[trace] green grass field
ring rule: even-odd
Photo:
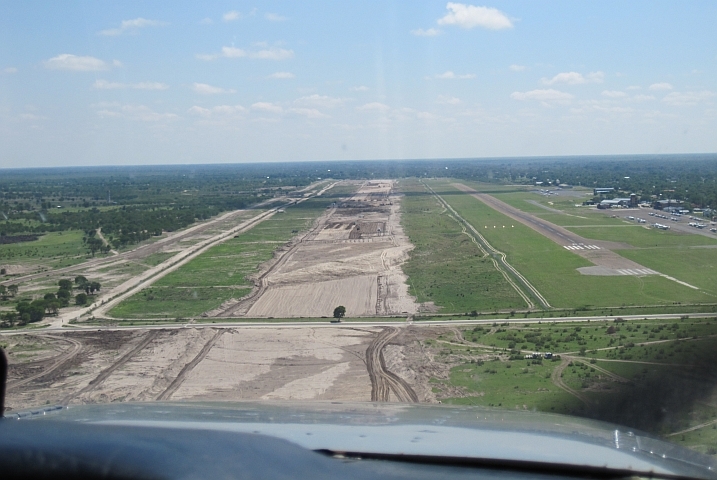
[[[83,231],[71,230],[62,232],[53,232],[41,235],[36,241],[0,245],[0,264],[7,264],[40,265],[55,268],[71,265],[84,261],[90,256],[82,241]]]
[[[684,233],[671,230],[661,230],[644,227],[606,228],[585,227],[583,228],[567,228],[570,230],[586,238],[597,240],[603,240],[626,243],[637,248],[669,247],[674,248],[680,248],[694,246],[713,245],[717,245],[717,239],[709,238],[702,235]]]
[[[493,246],[507,255],[508,261],[530,281],[554,307],[574,308],[685,303],[714,302],[715,298],[705,293],[691,289],[659,276],[621,276],[603,277],[582,275],[576,268],[592,265],[589,261],[564,249],[551,240],[495,210],[467,194],[456,194],[456,189],[444,181],[434,181],[431,185],[460,215],[477,228]]]
[[[443,399],[444,403],[488,406],[522,410],[535,410],[563,413],[582,408],[580,402],[551,382],[550,375],[555,365],[552,361],[541,364],[532,364],[528,362],[510,361],[493,361],[478,363],[469,363],[452,368],[450,378],[450,386],[464,388],[470,396]],[[441,386],[434,387],[434,393],[441,393]]]
[[[525,308],[526,304],[497,270],[489,258],[484,258],[482,252],[469,236],[462,232],[460,224],[448,214],[436,200],[417,182],[405,181],[400,185],[405,196],[402,200],[402,224],[415,248],[410,254],[410,258],[402,267],[407,276],[411,294],[415,295],[419,302],[434,302],[444,312],[455,312],[488,311]]]
[[[257,271],[258,266],[272,258],[274,250],[287,242],[299,231],[305,231],[325,209],[330,200],[317,198],[286,209],[284,213],[278,213],[248,231],[214,247],[158,281],[150,287],[122,302],[109,312],[112,317],[125,319],[140,318],[162,318],[193,317],[218,306],[232,298],[240,298],[250,292],[253,285],[246,277]]]
[[[711,371],[717,356],[717,318],[654,321],[521,324],[505,323],[462,329],[463,343],[452,331],[424,341],[436,354],[436,361],[453,364],[448,378],[432,378],[433,391],[442,402],[574,414],[611,421],[665,435],[717,419],[717,407],[712,402]],[[709,425],[693,432],[668,438],[705,451],[716,446],[717,434]],[[562,362],[567,362],[559,379],[588,400],[588,404],[559,387],[550,377]],[[524,359],[525,352],[551,352],[557,357],[550,359]],[[619,375],[630,382],[624,383],[607,374]]]

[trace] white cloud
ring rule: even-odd
[[[154,122],[175,120],[181,117],[173,113],[160,113],[156,112],[144,105],[125,105],[107,104],[105,109],[97,111],[98,115],[103,118],[108,117],[126,118],[132,120],[147,122]]]
[[[224,13],[222,17],[223,21],[228,22],[237,20],[241,18],[242,18],[242,14],[240,12],[236,11],[230,11],[225,13]]]
[[[655,100],[655,97],[651,95],[649,95],[640,94],[632,97],[632,100],[639,101],[648,101]]]
[[[106,90],[119,89],[155,90],[165,90],[169,88],[169,85],[158,82],[141,82],[132,84],[124,83],[111,82],[101,79],[97,79],[93,85],[94,88]]]
[[[279,60],[283,60],[293,58],[294,54],[293,50],[284,49],[280,48],[273,47],[268,49],[252,52],[249,55],[250,58],[258,59]]]
[[[624,92],[620,91],[616,91],[604,90],[601,94],[606,97],[613,98],[622,98],[627,96],[628,95]]]
[[[694,92],[671,92],[663,98],[663,101],[669,105],[674,106],[694,106],[706,102],[715,96],[715,93],[710,91],[704,90],[706,91]]]
[[[431,37],[436,36],[442,33],[439,29],[433,28],[426,29],[426,30],[419,28],[420,29],[411,30],[411,34],[416,35],[414,36]]]
[[[69,54],[61,54],[44,62],[45,67],[49,69],[58,70],[85,71],[98,71],[107,70],[109,67],[105,61],[89,56],[80,56]]]
[[[228,58],[239,58],[247,56],[247,52],[243,49],[232,47],[222,47],[222,51],[221,56]]]
[[[31,121],[40,120],[45,120],[49,117],[38,115],[30,113],[24,113],[19,115],[20,119],[23,120]]]
[[[3,69],[3,73],[8,74],[14,74],[18,72],[18,69],[14,67],[7,67]]]
[[[514,27],[511,20],[502,12],[494,8],[469,5],[458,3],[449,2],[446,7],[449,11],[445,16],[438,20],[438,25],[455,25],[465,29],[470,29],[476,27],[481,27],[493,30],[505,29]]]
[[[527,67],[522,65],[513,64],[509,66],[509,68],[511,71],[518,72],[524,71],[528,68]]]
[[[434,75],[434,78],[439,79],[471,79],[476,77],[476,75],[474,74],[464,74],[458,75],[456,74],[452,71],[447,71],[443,73]]]
[[[316,109],[306,108],[291,108],[289,111],[292,113],[304,116],[311,119],[330,118],[330,116],[323,113]]]
[[[208,25],[213,24],[213,20],[211,18],[207,17],[203,19],[199,22],[199,23],[203,25]]]
[[[276,72],[266,77],[272,79],[291,79],[296,78],[294,74],[290,72]]]
[[[284,109],[280,106],[272,103],[266,102],[257,102],[251,105],[251,109],[253,110],[272,113],[282,113]]]
[[[245,57],[255,59],[278,60],[293,58],[294,54],[293,50],[285,49],[275,47],[267,48],[262,50],[248,51],[240,48],[224,46],[226,47],[222,47],[221,53],[213,54],[197,54],[196,57],[201,60],[210,61],[221,57],[224,58],[241,58]]]
[[[619,106],[615,106],[605,101],[589,100],[580,102],[580,108],[571,108],[569,112],[577,114],[590,112],[613,113],[617,113],[626,114],[634,112],[633,108]]]
[[[207,117],[211,115],[211,110],[203,107],[195,106],[190,107],[187,112],[197,115],[205,117]]]
[[[415,116],[419,119],[424,120],[436,120],[440,118],[440,117],[432,113],[423,111],[421,112],[416,112]]]
[[[197,106],[193,106],[187,111],[192,114],[207,118],[214,116],[231,116],[239,114],[243,114],[247,112],[246,108],[240,105],[221,105],[210,108],[212,109]]]
[[[237,91],[233,89],[226,89],[202,83],[194,83],[192,87],[195,93],[206,95],[217,94],[231,93],[235,93]]]
[[[539,89],[526,92],[515,92],[511,94],[511,98],[518,100],[535,100],[543,102],[565,102],[569,101],[574,97],[571,94],[552,89]]]
[[[369,89],[368,87],[361,85],[362,86],[358,86],[352,87],[350,89],[351,91],[362,92],[368,91]]]
[[[436,102],[442,104],[457,105],[461,103],[461,101],[459,98],[450,96],[443,95],[439,95],[437,98]]]
[[[135,19],[122,21],[119,28],[106,29],[99,32],[100,35],[109,36],[118,36],[127,33],[136,33],[138,29],[146,27],[159,26],[164,26],[168,23],[159,21],[145,19],[140,17]]]
[[[242,113],[246,113],[248,110],[244,107],[240,105],[228,106],[230,105],[222,105],[213,107],[211,111],[214,113],[224,115],[232,115]]]
[[[649,86],[649,90],[653,91],[657,91],[672,90],[673,86],[669,83],[665,82],[660,82],[662,83],[655,83]]]
[[[565,72],[557,74],[551,79],[542,79],[542,82],[547,85],[552,85],[558,83],[563,83],[571,85],[574,85],[590,83],[602,83],[604,79],[604,73],[600,71],[596,72],[592,72],[585,76],[577,72]]]
[[[378,102],[371,102],[355,108],[360,111],[377,111],[384,112],[390,109],[390,107],[382,103]]]
[[[279,22],[286,21],[287,19],[288,18],[274,13],[265,13],[265,18],[270,21]]]
[[[310,106],[314,106],[322,108],[334,108],[340,106],[344,104],[346,100],[345,99],[326,96],[315,94],[310,95],[301,97],[293,102],[298,105]]]
[[[641,88],[640,86],[632,85],[634,86],[629,86],[625,89],[628,90],[640,90]]]

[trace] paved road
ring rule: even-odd
[[[247,328],[287,329],[316,328],[390,327],[395,327],[401,325],[402,321],[381,320],[361,322],[344,322],[340,324],[332,324],[328,319],[324,321],[306,322],[238,322],[173,324],[159,325],[117,326],[108,327],[102,326],[84,326],[50,327],[42,329],[37,328],[21,330],[1,331],[0,335],[38,335],[48,333],[70,333],[74,331],[78,332],[91,330],[100,331],[163,330],[168,330],[190,328],[230,328],[234,329]],[[698,314],[692,313],[676,313],[672,314],[630,315],[575,317],[514,318],[494,319],[439,320],[423,321],[414,319],[409,325],[417,327],[435,327],[481,325],[491,325],[495,323],[518,323],[522,324],[609,321],[619,317],[625,320],[659,320],[678,319],[684,316],[691,318],[716,318],[717,314],[713,313]]]

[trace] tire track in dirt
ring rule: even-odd
[[[563,357],[561,362],[553,371],[551,375],[551,380],[553,384],[580,400],[587,406],[591,406],[591,402],[589,398],[573,389],[563,382],[562,377],[562,373],[572,360],[572,357]]]
[[[74,392],[62,399],[61,404],[66,405],[75,398],[96,388],[113,373],[128,362],[132,357],[149,345],[161,331],[159,330],[153,330],[146,334],[143,340],[136,346],[107,368],[101,372],[82,389],[76,392]]]
[[[226,329],[216,330],[214,335],[206,343],[202,349],[190,362],[186,364],[169,386],[157,397],[157,400],[169,400],[173,394],[177,391],[185,379],[188,373],[192,371],[206,356],[222,334],[226,331]]]
[[[98,237],[103,243],[106,246],[110,247],[110,253],[111,253],[116,256],[116,255],[120,255],[119,254],[118,250],[112,249],[110,244],[103,235],[100,226],[100,228],[96,229],[96,233]]]
[[[82,351],[83,347],[82,343],[74,339],[56,336],[45,335],[46,338],[51,338],[67,342],[71,344],[70,350],[50,359],[37,363],[49,363],[48,367],[37,373],[22,379],[8,382],[6,386],[7,390],[20,387],[45,376],[51,373],[75,357]]]
[[[707,422],[682,430],[672,433],[665,435],[666,439],[667,438],[682,434],[697,430],[708,426],[717,423],[717,420],[712,420],[708,422]]]
[[[588,361],[584,359],[578,358],[572,358],[573,361],[577,361],[582,363],[606,375],[610,378],[618,382],[623,383],[630,383],[630,381],[626,378],[612,372],[604,368],[600,367],[595,364],[593,364]]]
[[[400,333],[397,328],[389,327],[382,330],[368,347],[366,351],[366,364],[372,386],[371,401],[375,401],[388,402],[391,390],[398,397],[399,401],[409,403],[419,403],[418,396],[410,385],[400,377],[387,369],[383,354],[383,350],[390,341]]]

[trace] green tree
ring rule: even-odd
[[[75,296],[75,301],[76,305],[85,305],[87,302],[87,295],[84,293],[80,293]]]
[[[346,308],[343,306],[339,306],[334,309],[333,313],[333,317],[340,320],[340,319],[344,317],[346,312]]]
[[[0,285],[0,297],[3,297],[1,298],[6,299],[7,297],[7,287],[4,285]]]
[[[58,284],[60,289],[63,290],[72,290],[73,286],[71,281],[67,279],[63,279],[58,282]]]
[[[48,293],[44,295],[43,299],[46,301],[52,301],[56,300],[56,298],[55,294],[51,293]]]
[[[88,281],[86,277],[80,275],[75,277],[74,282],[79,288],[85,288],[82,286],[88,282]]]
[[[25,301],[21,301],[15,307],[17,312],[21,315],[26,312],[29,307],[29,302]]]
[[[14,326],[18,319],[18,314],[15,312],[7,312],[2,315],[2,321],[0,324],[1,327],[5,328],[9,328]]]
[[[36,322],[42,320],[45,314],[45,306],[46,304],[44,300],[35,300],[31,303],[24,301],[19,303],[16,307],[17,312],[20,314],[23,319],[27,317],[27,322]]]
[[[86,240],[86,244],[92,255],[94,257],[96,252],[101,250],[102,249],[104,245],[101,239],[93,237],[91,237]]]
[[[85,292],[88,294],[93,294],[100,291],[101,285],[99,282],[93,281],[94,282],[90,282],[85,285]]]
[[[18,286],[14,284],[7,286],[7,288],[8,292],[12,295],[11,296],[15,297],[18,291]]]

